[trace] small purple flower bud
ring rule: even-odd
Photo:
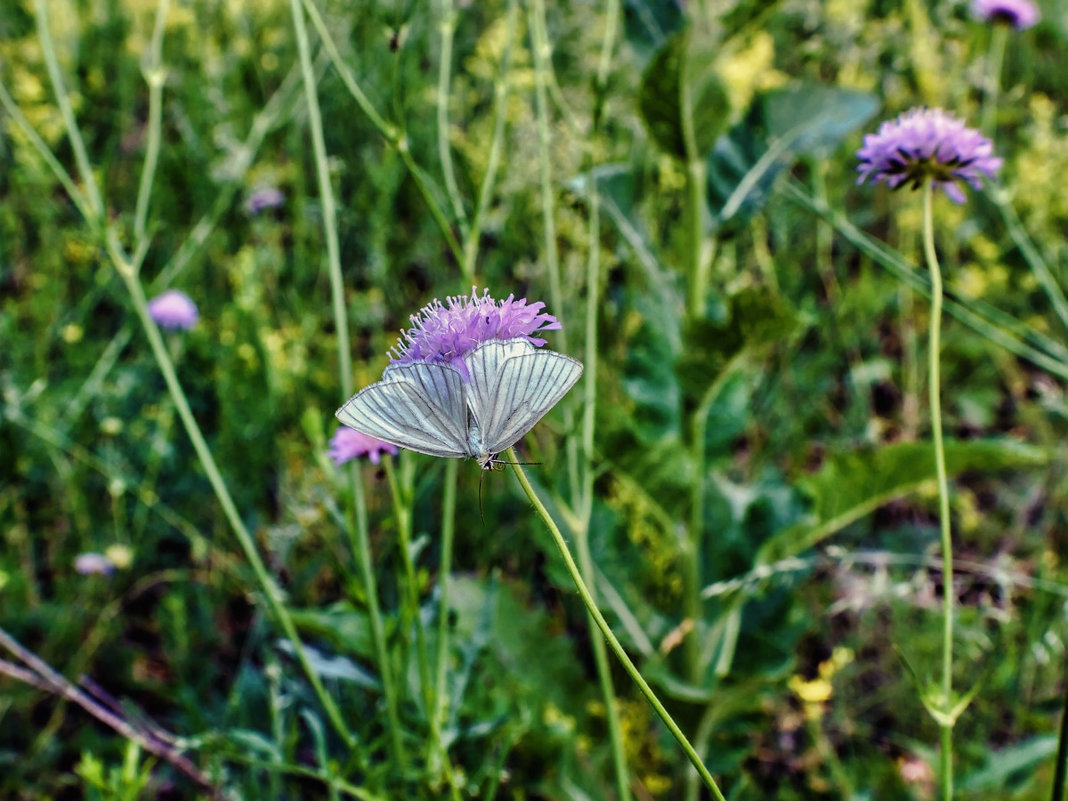
[[[335,434],[330,440],[328,454],[335,465],[339,466],[347,462],[365,455],[374,464],[379,464],[382,452],[396,455],[398,451],[397,446],[387,443],[344,426],[339,426]]]
[[[252,192],[246,201],[245,205],[246,211],[250,214],[254,215],[268,209],[280,207],[284,202],[284,195],[277,187],[261,187]]]
[[[115,570],[115,564],[106,555],[94,552],[87,552],[78,555],[75,559],[74,565],[77,572],[82,575],[111,575]]]
[[[188,330],[196,325],[199,315],[196,305],[185,293],[172,289],[164,292],[149,301],[148,306],[149,314],[158,325],[163,328]]]

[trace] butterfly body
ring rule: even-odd
[[[464,355],[458,364],[419,361],[393,364],[386,368],[382,380],[361,390],[335,413],[344,425],[380,440],[429,455],[451,458],[474,458],[484,470],[493,465],[496,455],[516,443],[571,389],[584,369],[579,361],[549,350],[539,350],[523,339],[485,341]]]

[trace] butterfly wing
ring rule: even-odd
[[[551,351],[537,349],[523,341],[524,348],[518,347],[518,343],[490,342],[473,351],[465,361],[471,374],[469,397],[473,412],[481,427],[482,450],[489,454],[495,454],[515,444],[569,391],[582,374],[583,366],[576,359]]]
[[[460,373],[455,368],[443,364],[417,362],[387,367],[382,380],[363,389],[342,406],[336,413],[337,418],[344,424],[360,432],[389,443],[428,455],[450,458],[460,458],[472,455],[467,436],[467,405]]]
[[[469,373],[469,380],[467,386],[467,398],[473,415],[480,429],[484,431],[492,416],[496,401],[497,388],[502,367],[509,359],[535,352],[535,347],[525,340],[516,338],[509,340],[490,340],[483,343],[462,357]]]

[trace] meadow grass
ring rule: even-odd
[[[1064,798],[1065,576],[1068,305],[1064,295],[1068,202],[1057,178],[1068,169],[1068,17],[1057,1],[1039,3],[1042,20],[1023,30],[978,19],[966,2],[617,2],[560,5],[539,0],[413,4],[191,0],[12,0],[0,19],[0,798],[725,799]],[[404,451],[337,464],[328,457],[337,406],[379,377],[408,317],[433,299],[472,291],[544,302],[562,325],[545,346],[583,361],[583,380],[503,459],[525,463],[503,472]],[[990,139],[1003,164],[956,204],[936,192],[857,184],[857,147],[882,122],[915,107],[943,108]],[[172,288],[196,304],[197,319],[165,326],[149,301]]]

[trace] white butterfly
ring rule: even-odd
[[[537,349],[524,339],[486,341],[461,357],[469,375],[466,382],[459,368],[443,362],[414,362],[387,366],[382,380],[361,390],[335,413],[340,422],[362,433],[417,452],[440,457],[475,458],[483,469],[489,468],[498,453],[516,444],[570,389],[580,377],[584,367],[576,359],[551,351]]]

